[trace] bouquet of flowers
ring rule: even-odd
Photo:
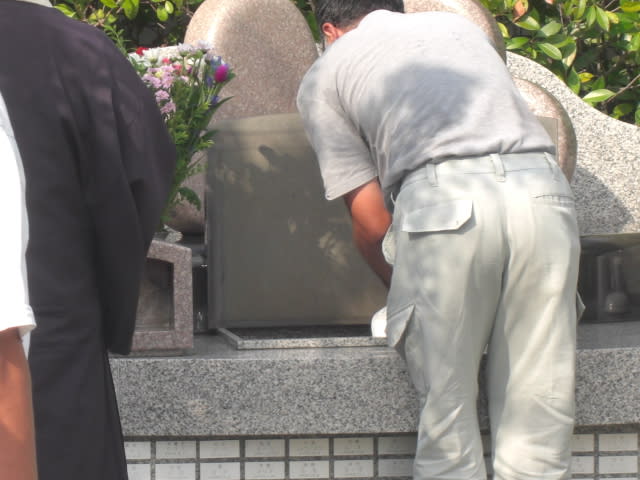
[[[167,220],[175,206],[184,200],[199,208],[202,203],[195,192],[182,184],[186,179],[203,170],[204,166],[194,158],[194,154],[210,147],[213,143],[212,138],[215,132],[208,129],[212,116],[228,98],[220,99],[220,91],[234,76],[232,70],[221,58],[210,53],[211,46],[200,41],[197,45],[181,44],[177,46],[151,49],[141,48],[129,55],[130,60],[144,83],[153,91],[158,106],[177,149],[177,163],[170,195],[163,214],[163,223]]]

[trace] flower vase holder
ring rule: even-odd
[[[153,239],[148,252],[141,286],[137,312],[136,327],[133,338],[132,353],[140,355],[166,354],[179,355],[186,353],[193,348],[193,301],[192,278],[192,250],[184,246],[158,239]]]

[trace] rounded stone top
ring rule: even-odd
[[[567,179],[571,180],[575,169],[577,158],[577,142],[575,132],[570,118],[567,112],[559,101],[550,93],[546,89],[535,83],[514,76],[514,80],[520,92],[527,103],[529,108],[535,115],[539,117],[545,126],[549,130],[550,125],[545,123],[545,119],[555,119],[555,124],[550,127],[555,127],[556,132],[555,138],[552,138],[556,144],[557,152],[556,158]]]
[[[189,23],[185,37],[185,43],[196,43],[202,40],[212,44],[214,53],[232,66],[236,76],[225,88],[222,93],[223,97],[232,96],[232,100],[222,107],[213,120],[235,118],[296,111],[295,100],[300,81],[318,55],[313,37],[304,17],[290,0],[205,0],[198,8]]]
[[[430,11],[444,11],[459,14],[478,25],[486,34],[504,61],[506,61],[506,49],[504,41],[497,24],[489,11],[476,0],[404,0],[405,10],[408,13],[412,13]]]

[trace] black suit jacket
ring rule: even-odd
[[[111,351],[124,354],[130,352],[140,281],[146,253],[167,197],[175,161],[175,149],[150,92],[140,80],[128,61],[105,35],[93,27],[66,17],[55,9],[9,0],[0,0],[0,89],[4,96],[24,164],[30,232],[27,261],[30,300],[39,326],[34,333],[34,342],[59,342],[68,339],[71,329],[81,342],[84,329],[102,328],[105,344]]]

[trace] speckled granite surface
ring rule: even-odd
[[[414,431],[417,420],[417,402],[403,362],[396,352],[386,347],[323,348],[237,351],[220,336],[197,336],[194,356],[177,358],[117,358],[112,361],[125,437],[154,436],[226,436],[295,434],[390,433]],[[579,341],[577,385],[577,426],[640,425],[640,321],[616,325],[584,325],[579,326]],[[487,425],[485,400],[479,400],[482,427]]]
[[[529,59],[507,52],[507,61],[512,75],[536,83],[547,90],[559,100],[570,116],[576,135],[578,144],[577,165],[572,184],[575,193],[581,234],[631,233],[640,231],[640,154],[640,127],[615,120],[590,107],[548,70]]]

